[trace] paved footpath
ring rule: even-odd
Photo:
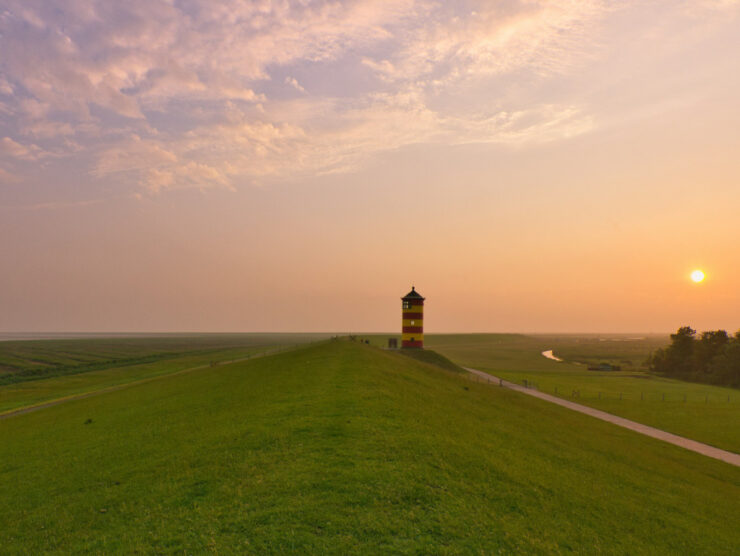
[[[740,455],[664,431],[599,410],[572,402],[509,382],[476,369],[466,368],[471,373],[504,387],[548,401],[575,411],[580,412],[634,431],[725,462],[740,467]]]

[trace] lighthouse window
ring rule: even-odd
[[[411,306],[409,301],[403,301],[403,306],[402,304],[403,309],[409,309]]]
[[[412,319],[410,322],[410,326],[411,325],[413,326],[415,323],[414,319],[413,321]]]

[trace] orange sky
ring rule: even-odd
[[[372,1],[325,4],[227,3],[219,10],[200,2],[171,6],[154,2],[118,6],[62,0],[42,3],[11,1],[0,25],[0,331],[396,331],[400,325],[400,297],[414,284],[426,298],[426,331],[667,332],[685,324],[701,329],[740,329],[740,146],[739,5],[732,1],[660,2],[473,2],[445,3]],[[693,268],[703,268],[708,279],[696,285],[688,277]]]

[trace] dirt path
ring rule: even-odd
[[[288,349],[266,351],[261,354],[225,361],[216,362],[214,365],[208,364],[201,365],[163,374],[100,389],[55,399],[37,404],[18,408],[0,414],[0,420],[24,414],[54,406],[71,401],[83,399],[97,395],[120,390],[130,387],[203,369],[210,368],[267,356],[284,351],[288,351]]]
[[[720,460],[736,466],[740,466],[740,455],[683,437],[630,420],[599,410],[572,402],[509,382],[476,369],[466,368],[469,372],[499,385],[591,416],[657,439],[670,443],[706,456]]]

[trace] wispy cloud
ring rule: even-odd
[[[15,141],[9,137],[4,137],[0,139],[0,156],[18,160],[31,161],[37,160],[47,154],[41,148],[34,144],[22,144]]]
[[[215,4],[201,0],[108,2],[95,0],[7,0],[0,19],[0,154],[25,163],[45,156],[74,157],[87,166],[91,180],[124,179],[133,186],[157,193],[172,188],[229,188],[267,176],[283,176],[355,170],[379,152],[425,142],[456,144],[479,142],[523,145],[566,138],[591,130],[597,123],[588,105],[545,85],[591,61],[600,48],[599,29],[616,8],[604,0],[591,0],[440,3],[429,0],[380,0],[275,2],[231,0]],[[710,9],[736,10],[736,3],[728,0],[703,1]]]
[[[287,84],[299,91],[303,93],[307,93],[304,87],[300,85],[296,79],[292,77],[286,77],[285,82]]]

